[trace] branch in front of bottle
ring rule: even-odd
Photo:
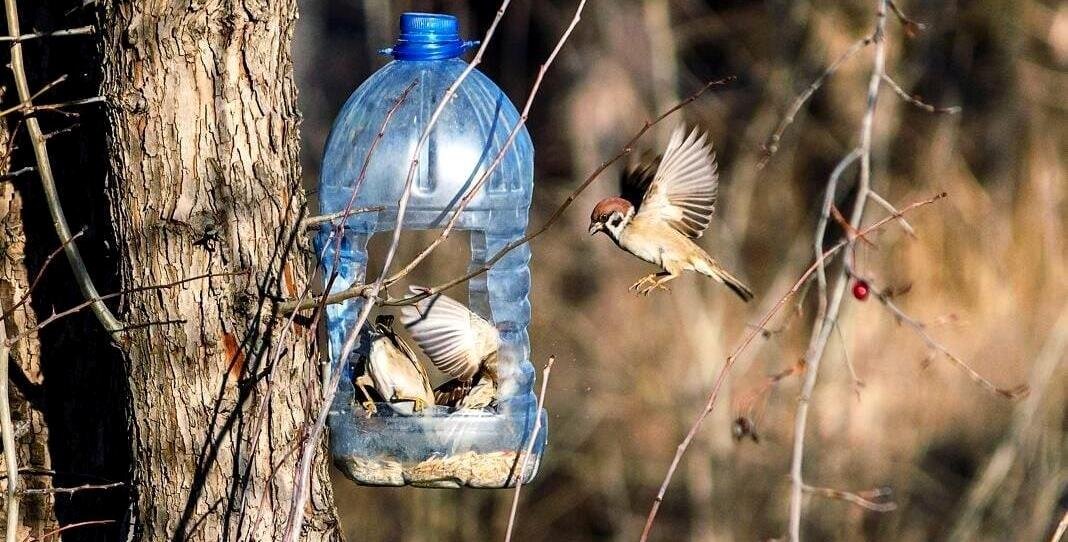
[[[582,183],[571,192],[550,216],[544,224],[521,238],[509,243],[486,261],[484,265],[463,275],[431,287],[424,293],[398,298],[389,298],[381,299],[375,296],[377,304],[385,306],[397,306],[413,304],[428,296],[443,292],[455,286],[463,283],[486,272],[498,261],[514,249],[528,243],[544,233],[555,224],[571,204],[610,166],[632,152],[634,146],[646,132],[674,113],[696,100],[711,88],[726,84],[734,80],[734,75],[725,78],[708,82],[695,92],[656,117],[643,123],[642,127],[631,137],[618,153],[602,163],[587,176]],[[278,304],[277,314],[287,315],[295,311],[312,309],[320,305],[336,304],[359,297],[367,298],[371,289],[370,284],[358,283],[343,290],[322,296],[314,296],[301,300],[284,301]],[[404,277],[411,269],[407,269],[389,278],[387,285],[394,283]]]

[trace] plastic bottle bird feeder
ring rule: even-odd
[[[345,211],[375,139],[384,133],[370,157],[352,207],[382,209],[353,215],[346,220],[338,252],[337,228],[323,228],[317,238],[323,276],[330,276],[337,255],[337,276],[330,290],[339,291],[366,279],[368,241],[374,234],[393,230],[411,161],[419,161],[402,227],[413,230],[443,228],[473,185],[488,171],[519,120],[518,112],[500,89],[478,70],[470,72],[448,103],[416,158],[412,155],[436,105],[468,64],[459,57],[474,43],[462,41],[454,16],[405,12],[401,17],[399,37],[394,48],[384,51],[395,59],[372,75],[348,99],[335,122],[326,145],[319,187],[322,214]],[[487,400],[477,405],[427,404],[388,390],[388,398],[367,377],[371,347],[389,331],[388,322],[376,323],[373,316],[364,328],[359,348],[346,360],[335,359],[363,304],[358,298],[327,307],[327,333],[332,371],[343,370],[340,388],[330,412],[331,449],[336,466],[355,482],[366,485],[441,487],[510,487],[517,482],[532,431],[538,412],[527,330],[530,317],[529,249],[523,244],[495,263],[490,270],[467,283],[470,310],[497,329],[496,378]],[[471,247],[470,270],[482,267],[487,259],[525,233],[533,185],[533,146],[524,127],[459,217],[454,229],[469,231]],[[544,445],[545,431],[540,431],[522,476],[525,482],[534,477]],[[415,85],[381,131],[390,109],[414,81]]]

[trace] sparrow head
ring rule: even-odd
[[[624,227],[628,224],[635,211],[633,205],[625,199],[619,197],[605,198],[597,203],[591,214],[589,233],[594,236],[597,232],[604,231],[614,239],[618,240]]]

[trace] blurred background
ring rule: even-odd
[[[900,325],[878,301],[848,298],[824,359],[809,422],[805,475],[809,484],[857,492],[890,487],[897,511],[878,513],[817,496],[807,497],[803,529],[810,540],[1046,540],[1068,505],[1068,248],[1068,189],[1065,170],[1068,100],[1068,5],[1052,1],[975,0],[966,2],[901,2],[900,7],[927,30],[909,33],[890,15],[887,71],[906,91],[938,106],[961,106],[960,115],[933,115],[905,103],[884,86],[876,117],[873,153],[874,188],[900,207],[945,190],[949,197],[910,216],[916,240],[892,225],[876,237],[877,248],[859,248],[858,267],[882,286],[909,290],[895,300],[936,339],[1002,387],[1030,382],[1033,394],[1016,403],[981,390],[947,359],[933,355],[912,329]],[[807,1],[594,0],[548,76],[528,123],[536,148],[535,225],[545,219],[586,175],[618,149],[643,122],[712,79],[733,75],[737,80],[706,95],[646,136],[643,145],[661,145],[677,121],[698,124],[711,133],[718,149],[722,185],[716,219],[701,244],[754,288],[758,299],[743,305],[724,288],[692,276],[673,282],[671,293],[637,299],[626,288],[651,268],[620,252],[606,238],[586,235],[589,208],[614,190],[619,167],[610,168],[551,231],[533,242],[533,362],[540,367],[551,353],[557,356],[548,397],[550,447],[536,481],[524,489],[515,539],[525,541],[635,540],[677,445],[698,413],[726,356],[811,262],[811,237],[827,177],[836,162],[856,144],[871,64],[870,48],[846,62],[800,112],[765,168],[757,169],[765,142],[795,96],[851,45],[873,31],[875,0]],[[758,396],[769,376],[794,366],[804,351],[816,304],[810,297],[789,306],[736,364],[722,398],[686,456],[668,493],[653,534],[655,540],[766,540],[786,534],[789,450],[800,376],[788,376]],[[314,191],[317,166],[333,116],[356,86],[388,60],[375,52],[392,43],[399,14],[411,10],[455,13],[469,39],[481,38],[499,4],[491,1],[303,0],[297,49],[307,184]],[[349,540],[406,542],[501,539],[507,519],[510,491],[362,488],[338,476],[335,490]],[[480,68],[521,105],[537,69],[572,16],[574,0],[514,0]],[[450,277],[466,264],[447,248],[436,253],[414,280]],[[743,414],[754,421],[761,441],[733,441],[730,422]],[[413,256],[428,237],[407,236],[400,260]],[[838,204],[852,202],[855,170],[843,179]],[[466,242],[460,237],[449,242],[462,253]]]

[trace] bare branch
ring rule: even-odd
[[[35,39],[54,37],[62,37],[88,35],[92,34],[96,31],[93,26],[84,26],[75,28],[46,32],[38,32],[13,36],[0,36],[0,42],[19,43]]]
[[[59,253],[63,251],[66,245],[74,241],[85,233],[84,226],[81,230],[72,236],[65,242],[51,252],[40,267],[37,273],[24,294],[8,311],[0,312],[0,322],[6,319],[27,301],[45,272],[52,261]]]
[[[542,380],[537,402],[536,415],[534,425],[524,453],[522,462],[517,475],[517,481],[511,505],[505,538],[505,542],[510,542],[512,537],[519,499],[525,473],[541,428],[541,415],[544,405],[550,373],[556,358],[551,355],[548,360],[542,372]]]
[[[802,487],[804,492],[827,498],[842,500],[872,511],[885,513],[893,511],[897,509],[897,504],[893,502],[876,502],[870,499],[885,497],[889,494],[889,490],[883,489],[878,489],[867,492],[873,496],[866,498],[860,494],[830,488],[810,486],[806,484]]]
[[[518,121],[507,136],[506,140],[491,163],[471,187],[452,212],[452,216],[439,236],[400,271],[389,277],[386,281],[386,285],[390,286],[412,271],[432,252],[442,243],[446,240],[458,221],[462,213],[478,193],[488,178],[499,166],[507,152],[513,147],[515,139],[525,124],[544,77],[580,20],[586,0],[580,0],[576,8],[574,15],[554,48],[545,61],[540,67]]]
[[[76,244],[69,243],[72,236],[59,200],[52,171],[46,143],[36,117],[28,117],[25,122],[32,145],[42,186],[57,235],[64,248],[76,281],[83,296],[87,299],[94,300],[91,305],[93,312],[104,328],[110,332],[120,330],[123,326],[106,305],[101,301]],[[10,65],[14,78],[19,99],[23,102],[32,101],[24,65],[21,42],[15,41],[10,48]],[[9,36],[20,36],[19,17],[16,0],[4,0],[5,11]]]
[[[325,223],[331,223],[332,226],[337,227],[344,224],[344,219],[357,214],[382,211],[384,206],[370,206],[368,207],[353,208],[329,214],[311,216],[303,220],[300,225],[301,230],[317,229]]]
[[[794,439],[790,471],[791,484],[788,531],[791,542],[800,542],[802,495],[804,483],[802,469],[805,433],[810,402],[818,375],[821,361],[830,335],[835,326],[848,281],[847,266],[843,265],[837,277],[833,293],[828,297],[826,283],[821,283],[818,291],[820,312],[814,322],[811,337],[805,356],[808,366],[798,403],[794,427]],[[882,76],[885,72],[886,46],[885,34],[888,0],[876,0],[876,21],[872,38],[874,45],[872,72],[868,84],[866,107],[859,134],[860,174],[856,198],[849,222],[852,227],[860,228],[871,190],[871,152],[874,121]],[[853,247],[856,237],[851,235],[848,246]]]
[[[337,237],[334,246],[334,254],[328,279],[325,281],[324,290],[329,292],[339,272],[341,241],[349,217],[360,210],[353,207],[360,189],[366,177],[370,162],[392,118],[418,83],[414,79],[394,100],[384,117],[377,133],[368,149],[344,211],[326,216],[335,221],[333,234]],[[324,404],[313,425],[313,432],[322,430],[321,420],[325,425],[325,416],[340,383],[340,371],[332,371],[328,364],[323,371],[323,388]],[[297,308],[308,302],[312,287],[309,282],[295,302],[280,304],[279,312],[289,314],[281,333],[282,342],[292,330],[297,314]],[[299,532],[299,522],[304,520],[295,516],[307,497],[304,486],[300,485],[294,497],[290,517],[290,530],[286,533]],[[258,439],[267,418],[269,401],[264,401],[256,420],[251,443]],[[346,340],[346,346],[354,338],[363,325],[373,304],[368,302]],[[310,465],[311,455],[302,455],[296,476],[298,480],[304,480],[310,476]],[[318,307],[312,321],[313,327],[325,312],[326,296],[317,300],[311,299],[312,307]],[[311,435],[305,441],[304,454],[313,454],[318,435]],[[273,371],[268,379],[265,395],[270,396],[273,379]],[[252,521],[253,532],[257,529],[261,516],[259,511]],[[298,444],[286,453],[284,460],[301,448]],[[282,355],[280,350],[275,353],[273,363],[277,363]],[[309,225],[304,221],[297,233],[301,233]],[[247,490],[241,497],[243,502],[249,495]],[[320,254],[317,261],[321,261],[326,254]],[[313,397],[315,392],[309,391],[308,397]],[[270,477],[274,476],[276,469],[272,469]],[[345,354],[339,360],[349,357]],[[384,276],[385,271],[379,275]]]
[[[659,509],[675,472],[683,456],[695,437],[701,425],[714,408],[722,385],[736,360],[765,328],[769,322],[792,297],[797,294],[808,280],[824,262],[849,244],[848,240],[842,240],[820,254],[816,260],[797,280],[794,284],[772,307],[762,318],[756,326],[752,326],[737,348],[728,356],[724,365],[718,373],[705,405],[687,434],[678,446],[675,454],[649,512],[641,537],[640,542],[647,541]],[[929,198],[909,205],[897,213],[887,216],[864,229],[861,233],[865,234],[878,230],[888,223],[916,209],[933,203],[945,197],[946,193],[941,193]]]
[[[917,33],[927,29],[927,24],[916,22],[905,15],[903,11],[899,8],[895,2],[891,0],[889,3],[890,8],[904,28],[906,33],[910,37],[914,37]]]
[[[417,84],[419,80],[412,80],[395,99],[391,106],[387,111],[376,135],[372,141],[365,156],[360,170],[351,190],[349,199],[333,232],[335,237],[333,254],[330,273],[324,285],[324,291],[328,293],[332,290],[340,268],[341,249],[344,229],[349,217],[353,212],[353,207],[364,182],[369,168],[370,162],[386,132],[387,128],[396,112],[401,107]],[[325,307],[325,303],[318,303],[320,312]]]
[[[77,122],[71,123],[71,125],[48,132],[44,134],[45,139],[48,140],[53,138],[64,134],[71,133],[81,124]]]
[[[820,216],[817,224],[813,241],[813,252],[817,256],[822,253],[825,235],[831,210],[834,206],[834,199],[839,179],[845,170],[860,156],[861,150],[855,149],[841,159],[832,172],[828,180]],[[822,320],[826,313],[827,307],[827,300],[826,293],[827,283],[825,266],[819,260],[817,269],[818,309],[816,321]]]
[[[9,347],[20,340],[36,333],[46,326],[64,317],[77,312],[87,307],[104,300],[141,291],[165,289],[201,279],[218,277],[244,275],[249,274],[248,270],[230,272],[208,273],[182,279],[165,284],[141,286],[91,298],[70,308],[60,312],[55,312],[32,328],[23,331],[4,343]],[[123,324],[115,332],[122,331],[138,326],[127,326]]]
[[[21,102],[9,108],[0,111],[0,118],[14,112],[19,111],[27,110],[33,107],[32,101],[66,80],[68,76],[67,75],[63,75],[55,80],[45,85]]]
[[[850,358],[841,327],[836,321],[835,323],[835,330],[837,333],[839,343],[841,347],[843,360],[849,372],[854,393],[858,403],[861,401],[861,389],[865,386],[864,382],[860,379],[856,370]]]
[[[35,168],[29,166],[25,166],[16,171],[7,173],[0,176],[0,180],[9,180],[17,177],[24,174],[30,173],[35,171]]]
[[[986,390],[999,396],[1011,399],[1018,399],[1027,395],[1030,389],[1028,385],[1020,385],[1013,388],[1004,388],[998,387],[937,341],[928,333],[925,324],[913,318],[906,313],[883,292],[873,290],[877,298],[894,316],[899,323],[903,323],[913,329],[929,348],[937,351],[956,365],[972,380]]]
[[[116,520],[107,519],[109,520],[96,520],[86,521],[68,524],[48,532],[41,536],[41,541],[43,542],[47,540],[51,537],[58,537],[57,535],[63,532],[77,528],[96,525],[106,525],[116,523]]]
[[[63,109],[68,107],[92,104],[105,102],[107,100],[102,96],[95,96],[93,97],[85,98],[55,103],[30,106],[24,109],[24,115],[31,115],[43,111],[55,111],[68,116],[77,116],[77,113],[63,111]]]
[[[115,482],[104,484],[84,484],[80,486],[72,487],[51,488],[37,489],[24,489],[21,493],[25,495],[40,494],[73,494],[80,491],[93,490],[100,490],[116,488],[125,486],[126,482]]]
[[[845,218],[837,207],[832,205],[831,210],[831,214],[835,221],[846,233],[851,242],[858,240],[862,241],[868,246],[874,248],[876,243],[860,235],[858,230],[848,221]]]
[[[10,347],[6,339],[6,325],[0,325],[0,438],[3,444],[3,452],[7,476],[5,487],[6,526],[5,537],[5,542],[17,542],[19,519],[19,505],[20,497],[19,492],[18,459],[11,413],[8,375],[9,367]],[[0,302],[0,311],[3,307]]]
[[[1068,510],[1066,510],[1057,527],[1053,535],[1050,540],[1050,542],[1060,542],[1062,538],[1068,529]]]
[[[778,150],[778,144],[785,131],[794,120],[797,114],[803,106],[822,85],[826,79],[835,73],[842,64],[872,42],[872,38],[868,37],[856,42],[817,77],[794,101],[789,108],[776,129],[764,145],[764,155],[757,165],[757,169],[762,169]]]
[[[754,412],[757,400],[764,396],[783,380],[794,375],[803,373],[805,369],[805,363],[803,359],[799,359],[789,367],[777,373],[765,377],[762,383],[742,398],[738,403],[738,408],[742,415],[740,419],[750,420],[754,417]],[[756,440],[755,432],[751,431],[752,423],[751,421],[747,423],[750,430],[742,432],[741,436],[751,436]],[[736,432],[736,438],[739,438]]]
[[[869,193],[870,198],[889,212],[893,213],[897,213],[897,211],[891,203],[874,190]],[[909,222],[904,218],[900,218],[899,223],[908,235],[914,239],[918,238],[915,231]]]
[[[887,74],[883,73],[882,78],[899,97],[906,102],[920,109],[933,114],[956,114],[961,112],[961,108],[957,106],[947,107],[936,107],[923,101],[918,97],[909,94]]]

